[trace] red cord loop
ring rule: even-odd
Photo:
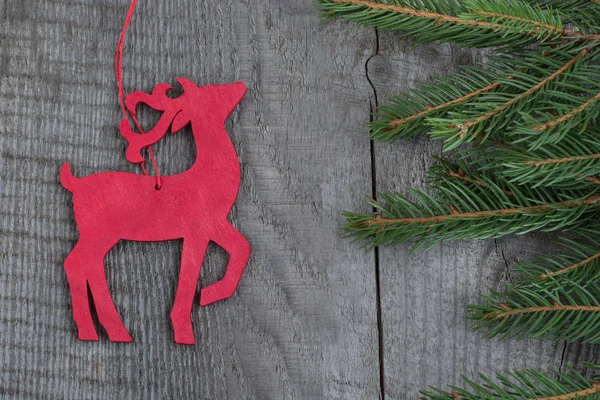
[[[123,75],[123,48],[125,36],[137,4],[137,0],[132,0],[130,5],[118,43],[115,56],[115,71],[117,80],[119,103],[125,119],[129,120],[130,115],[138,131],[142,134],[146,133],[142,129],[135,115],[128,113],[124,103],[126,96],[123,87],[122,79]],[[158,166],[153,151],[149,145],[147,149],[151,159],[156,175],[156,188],[157,190],[161,188],[161,178]],[[140,164],[140,165],[144,174],[148,174],[144,164]]]

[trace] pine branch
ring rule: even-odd
[[[498,77],[488,71],[479,68],[463,68],[459,73],[452,73],[436,82],[423,84],[411,92],[390,99],[390,105],[379,107],[375,116],[374,121],[369,124],[372,138],[390,141],[405,137],[410,137],[427,132],[429,128],[424,122],[427,117],[443,116],[450,110],[459,110],[461,105],[483,93],[493,91],[500,86],[500,82],[495,81]]]
[[[600,173],[600,130],[592,127],[579,134],[565,136],[559,144],[540,147],[534,152],[514,145],[489,151],[479,151],[481,158],[477,161],[485,165],[484,169],[498,170],[501,177],[519,185],[528,184],[535,188],[541,186],[580,190],[597,190],[597,177]],[[472,150],[473,154],[478,152]]]
[[[379,194],[383,202],[370,200],[369,204],[377,210],[376,214],[345,213],[347,220],[345,235],[363,241],[367,247],[383,245],[394,245],[416,238],[414,247],[429,246],[444,240],[493,238],[512,233],[524,233],[534,230],[552,231],[580,224],[600,212],[600,196],[567,190],[557,191],[544,187],[534,187],[518,185],[499,178],[489,170],[469,171],[469,165],[474,164],[466,157],[461,157],[454,163],[442,158],[437,158],[438,163],[430,169],[428,183],[434,191],[433,195],[417,190],[408,191],[414,202],[396,193]]]
[[[550,121],[548,121],[543,124],[532,127],[531,130],[540,131],[548,129],[556,126],[566,121],[571,119],[576,116],[591,108],[592,105],[600,99],[600,92],[580,106],[570,111],[566,114],[561,116],[560,117]]]
[[[516,7],[507,8],[498,0],[488,2],[478,1],[464,2],[474,8],[457,15],[444,14],[418,7],[418,2],[395,0],[319,0],[318,6],[324,17],[337,17],[353,21],[358,24],[388,30],[404,30],[411,34],[420,34],[420,43],[435,41],[447,42],[451,41],[460,42],[475,47],[488,47],[503,46],[512,48],[525,46],[535,43],[549,45],[555,45],[563,39],[583,41],[600,41],[600,35],[587,34],[562,28],[560,21],[556,16],[547,17],[540,8],[536,9],[521,1],[511,0],[512,5],[518,5],[519,16],[510,12]],[[523,15],[539,17],[543,22],[523,17]],[[441,1],[447,6],[447,2]]]
[[[587,232],[581,232],[576,240],[564,238],[558,243],[558,247],[562,252],[552,255],[544,256],[539,256],[536,262],[522,262],[517,265],[516,271],[526,278],[525,283],[533,281],[534,282],[552,285],[562,285],[565,279],[578,284],[585,285],[592,283],[597,282],[600,277],[600,245],[595,238],[600,237],[600,226],[595,226],[590,228]]]
[[[486,182],[487,186],[469,185],[465,182],[449,180],[445,186],[439,187],[436,198],[417,190],[409,191],[416,200],[412,202],[397,193],[380,194],[385,204],[372,200],[367,202],[378,211],[376,215],[353,213],[344,213],[347,220],[345,231],[346,235],[365,241],[366,246],[395,245],[416,238],[415,249],[424,245],[430,246],[440,241],[449,240],[494,238],[513,233],[522,234],[533,230],[552,231],[569,227],[582,222],[591,217],[600,210],[600,196],[590,196],[578,199],[535,204],[531,192],[512,190],[519,195],[519,199],[510,199],[501,187],[495,186],[493,182]]]
[[[464,3],[466,7],[475,18],[482,17],[490,22],[504,25],[509,24],[520,26],[525,25],[535,27],[537,32],[551,31],[559,35],[565,34],[560,17],[551,9],[543,9],[538,5],[529,7],[520,0],[466,0]],[[569,35],[574,36],[581,35],[577,32],[569,32]]]
[[[483,96],[479,103],[473,103],[472,106],[478,108],[461,113],[456,113],[449,118],[429,118],[428,122],[432,127],[431,135],[436,138],[445,140],[444,150],[448,151],[462,144],[471,142],[477,138],[481,141],[485,141],[493,131],[503,129],[511,120],[510,113],[523,112],[521,108],[533,105],[531,98],[539,93],[542,89],[546,89],[557,79],[562,77],[588,53],[588,49],[583,49],[554,72],[533,84],[524,91],[515,95],[503,96],[495,94],[487,97]],[[532,78],[528,73],[523,79],[523,83]],[[515,85],[521,83],[511,76],[511,80]],[[552,60],[548,58],[538,60],[546,63]],[[515,107],[520,104],[521,109]]]
[[[598,263],[600,260],[600,252],[598,252],[583,260],[576,263],[563,268],[559,270],[545,273],[540,275],[539,278],[543,280],[552,277],[568,273],[575,271],[579,272],[581,268],[586,266],[590,266],[594,267],[594,269],[598,270]],[[585,276],[582,272],[580,276]],[[587,275],[585,279],[590,279]]]
[[[586,343],[600,343],[600,332],[597,328],[597,323],[600,319],[600,287],[597,282],[582,286],[572,281],[563,280],[561,285],[547,285],[535,282],[512,287],[505,293],[491,291],[491,295],[484,295],[487,301],[484,305],[469,305],[470,319],[474,321],[472,330],[488,329],[484,337],[513,337],[519,339],[542,338],[552,338],[557,341],[564,340],[570,342],[581,340]]]
[[[480,180],[469,177],[465,174],[463,170],[460,170],[456,172],[451,170],[445,170],[441,172],[447,177],[452,178],[462,180],[462,181],[474,184],[484,188],[489,188],[489,185],[484,182]],[[513,192],[509,190],[502,190],[506,195],[510,196],[514,196]]]
[[[539,371],[531,370],[508,372],[504,374],[497,374],[495,381],[483,375],[479,375],[484,384],[478,384],[462,376],[468,388],[464,389],[452,387],[449,393],[436,388],[431,388],[430,391],[422,392],[424,399],[437,400],[458,400],[502,399],[506,400],[515,399],[560,400],[583,399],[594,399],[600,397],[600,381],[589,380],[575,370],[568,368],[566,373],[558,371],[553,371],[554,378]],[[588,364],[589,368],[597,369],[599,366]]]
[[[403,125],[415,119],[423,117],[432,113],[454,105],[462,103],[469,100],[474,97],[478,96],[479,94],[493,90],[500,86],[500,82],[494,82],[480,89],[475,90],[468,93],[452,100],[446,102],[434,107],[430,107],[423,111],[400,119],[395,119],[390,121],[389,124],[391,127]]]
[[[600,31],[600,2],[597,0],[549,0],[541,2],[538,0],[526,0],[531,4],[535,6],[544,3],[540,6],[545,9],[551,9],[558,13],[561,18],[564,22],[574,26],[579,30],[585,32],[596,32]]]
[[[469,167],[466,158],[460,159],[453,163],[449,159],[433,156],[437,163],[429,171],[429,183],[433,186],[443,186],[445,182],[451,181],[454,178],[466,183],[490,190],[492,193],[498,190],[510,197],[514,197],[515,195],[506,182],[498,181],[493,175],[479,172],[469,172]]]
[[[380,201],[371,200],[367,203],[376,210],[375,214],[346,213],[345,234],[363,242],[366,246],[393,245],[414,239],[414,248],[430,246],[442,240],[481,239],[539,231],[570,230],[578,235],[577,239],[564,239],[562,253],[543,257],[532,263],[521,263],[518,268],[523,279],[503,293],[492,291],[483,304],[469,307],[474,329],[487,329],[486,337],[551,338],[561,340],[600,343],[600,243],[600,226],[595,224],[600,213],[600,0],[318,0],[323,17],[337,17],[367,26],[419,35],[419,42],[455,42],[473,47],[499,47],[500,56],[494,56],[485,67],[466,68],[391,99],[390,104],[378,108],[373,122],[369,124],[372,138],[390,141],[425,133],[444,141],[444,151],[461,148],[452,154],[453,160],[441,158],[429,172],[428,191],[408,190],[408,198],[396,193],[379,194]],[[449,393],[437,389],[423,394],[432,399],[518,398],[554,400],[581,398],[600,398],[600,383],[561,374],[556,380],[534,370],[497,376],[500,385],[483,376],[484,385],[479,385],[467,380],[469,390],[455,388]]]
[[[516,130],[507,132],[512,143],[528,142],[528,146],[533,150],[547,143],[556,144],[571,131],[585,129],[587,123],[597,117],[596,96],[600,90],[600,65],[578,62],[585,55],[586,62],[595,60],[599,55],[598,51],[584,48],[575,55],[556,49],[551,53],[538,54],[526,52],[508,57],[493,57],[494,62],[486,68],[464,68],[459,73],[451,74],[432,83],[425,83],[416,90],[392,98],[389,105],[380,106],[374,116],[374,121],[369,124],[372,138],[390,141],[429,132],[435,138],[447,140],[445,150],[451,149],[465,142],[485,141],[516,124]],[[592,93],[593,99],[568,93],[576,87],[580,93]],[[548,116],[540,129],[540,120]],[[555,72],[551,74],[547,71],[554,68]]]
[[[583,178],[584,181],[592,183],[595,185],[600,185],[600,178],[594,177],[587,177]],[[581,177],[580,175],[579,177]]]
[[[552,103],[554,109],[551,114],[540,112],[535,112],[535,115],[522,115],[525,125],[521,124],[515,131],[515,136],[522,136],[522,138],[512,142],[516,143],[527,141],[530,150],[535,150],[546,144],[557,144],[567,135],[577,135],[584,131],[590,124],[594,120],[598,118],[600,110],[597,104],[600,99],[600,91],[589,98],[577,98],[562,112],[560,104],[556,102]]]

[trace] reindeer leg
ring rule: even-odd
[[[192,236],[184,237],[183,244],[182,257],[180,270],[179,281],[175,299],[172,310],[170,315],[172,320],[175,336],[175,342],[182,344],[195,344],[195,341],[191,318],[192,307],[202,265],[208,244],[208,240],[199,238]]]
[[[108,285],[104,268],[104,256],[114,244],[112,244],[101,256],[94,260],[95,262],[93,269],[88,281],[91,290],[99,321],[105,329],[109,337],[110,341],[117,342],[133,342],[123,323],[117,311],[109,291]]]
[[[219,281],[212,284],[201,290],[200,303],[202,307],[218,301],[228,298],[233,295],[248,261],[250,254],[250,245],[243,235],[229,223],[225,222],[221,227],[213,232],[213,240],[230,254],[230,258],[228,264],[224,277]]]
[[[90,305],[88,300],[87,279],[88,267],[90,264],[86,250],[86,240],[81,238],[65,260],[64,265],[72,297],[72,305],[73,317],[78,329],[78,338],[81,340],[98,340],[98,336],[94,326],[90,311]]]
[[[111,341],[123,341],[130,342],[131,338],[123,325],[110,296],[104,270],[104,259],[109,250],[116,244],[117,240],[91,239],[82,237],[65,261],[65,268],[71,289],[73,300],[73,315],[79,331],[79,339],[84,340],[99,340],[91,317],[87,289],[89,285],[100,322],[105,328]]]

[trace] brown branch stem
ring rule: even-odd
[[[412,224],[424,224],[444,222],[448,220],[463,219],[471,219],[483,217],[490,217],[506,215],[513,215],[521,213],[537,213],[550,210],[556,207],[576,207],[584,205],[592,205],[600,203],[600,195],[595,195],[583,200],[576,200],[526,207],[522,207],[506,209],[502,209],[464,213],[455,213],[444,215],[428,217],[419,217],[396,219],[388,219],[380,217],[362,222],[368,226],[378,225],[381,226],[395,224],[409,225]]]
[[[385,4],[367,0],[329,0],[334,3],[343,4],[351,4],[361,6],[375,10],[380,10],[389,11],[401,14],[430,19],[435,21],[436,24],[443,23],[451,23],[456,25],[473,26],[492,30],[505,32],[512,27],[502,24],[478,21],[471,19],[465,19],[453,16],[415,9],[392,4]],[[588,40],[600,40],[600,35],[596,34],[586,34],[579,32],[564,29],[559,31],[565,36]],[[536,28],[524,33],[530,36],[538,37],[542,31],[540,25]],[[536,21],[530,21],[531,23],[539,25]],[[504,18],[510,18],[510,15],[505,15]],[[555,32],[556,27],[552,27]]]
[[[600,92],[580,106],[574,109],[570,112],[560,117],[540,125],[535,126],[529,129],[536,131],[542,131],[553,127],[579,114],[584,111],[590,106],[600,99]]]
[[[521,164],[530,165],[535,167],[539,167],[544,165],[565,163],[568,162],[573,162],[591,160],[596,159],[600,159],[600,153],[595,154],[587,155],[584,156],[568,157],[556,159],[551,158],[539,161],[537,160],[528,160],[521,162]]]
[[[596,184],[596,185],[600,185],[600,179],[595,177],[587,177],[583,179],[585,180],[584,181],[590,182]]]
[[[461,130],[465,130],[498,114],[515,104],[525,99],[530,95],[538,91],[548,83],[554,80],[564,73],[589,51],[585,49],[581,51],[572,59],[555,72],[524,92],[505,103],[495,109],[483,114],[476,118],[457,125]]]
[[[485,314],[483,318],[492,319],[499,319],[517,315],[530,314],[544,312],[576,311],[587,312],[600,312],[600,306],[569,305],[564,305],[554,304],[550,306],[529,307],[513,309],[504,304],[500,304],[503,311],[495,311]]]
[[[462,397],[454,390],[452,390],[451,395],[452,398],[458,400],[462,400]]]
[[[549,272],[545,274],[541,274],[538,279],[545,279],[551,276],[560,275],[576,269],[586,265],[596,260],[600,259],[600,253],[597,253],[589,257],[582,261],[560,270],[556,271]]]
[[[456,172],[449,170],[444,170],[443,173],[448,176],[457,179],[461,180],[465,182],[473,183],[481,187],[488,188],[490,187],[487,184],[480,180],[471,178],[465,175],[465,173],[461,170],[458,171],[460,172]],[[511,196],[515,195],[511,191],[507,190],[502,190],[507,195]]]
[[[411,121],[422,117],[428,114],[445,108],[450,106],[464,102],[482,93],[493,90],[501,85],[498,81],[485,87],[445,103],[439,105],[434,107],[430,107],[423,111],[403,118],[390,121],[389,125],[395,127],[399,126]]]
[[[544,24],[533,20],[529,20],[524,18],[510,15],[503,14],[490,12],[481,10],[473,10],[472,12],[475,14],[483,15],[496,18],[501,18],[530,24],[546,30],[552,31],[560,35],[564,35],[567,30],[565,29],[556,27],[548,24]],[[573,31],[574,32],[568,31],[570,35],[579,35],[582,33]]]
[[[568,400],[580,398],[584,398],[589,395],[597,393],[600,393],[600,382],[593,382],[592,387],[590,388],[562,395],[553,396],[549,397],[539,398],[536,400]]]

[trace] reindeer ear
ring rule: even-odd
[[[190,121],[190,119],[185,111],[180,111],[175,117],[172,122],[171,127],[171,133],[173,134],[177,132],[187,125]]]

